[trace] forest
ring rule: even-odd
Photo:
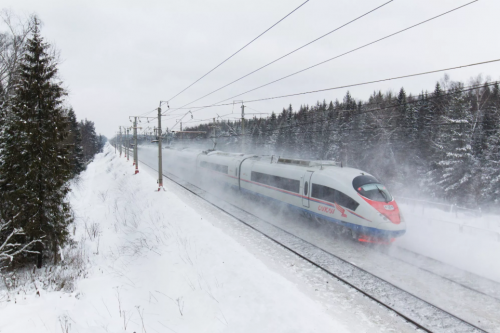
[[[47,258],[57,263],[60,257],[60,250],[68,241],[68,228],[74,217],[66,195],[70,192],[70,182],[75,181],[97,152],[101,152],[107,138],[96,133],[94,122],[86,119],[78,121],[76,115],[67,98],[68,94],[58,73],[59,52],[41,36],[41,21],[34,15],[23,21],[8,11],[1,11],[0,18],[8,29],[0,34],[0,278],[2,272],[34,262],[40,269]]]
[[[296,111],[290,105],[278,113],[273,112],[270,116],[245,120],[245,133],[241,131],[241,121],[216,120],[216,126],[211,123],[188,127],[184,131],[206,131],[206,135],[185,133],[175,135],[174,144],[178,146],[201,145],[207,148],[213,148],[213,140],[219,150],[281,156],[303,159],[332,160],[344,166],[358,168],[374,175],[387,185],[395,195],[416,198],[430,199],[471,208],[494,209],[500,198],[500,98],[499,83],[478,76],[467,83],[452,81],[446,74],[443,79],[437,82],[433,91],[423,91],[415,95],[409,94],[401,87],[398,93],[377,91],[363,100],[354,98],[348,91],[342,100],[318,102],[314,105],[302,105]]]

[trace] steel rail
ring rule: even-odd
[[[414,267],[432,275],[434,275],[438,277],[460,286],[464,288],[483,295],[496,300],[500,302],[500,297],[495,296],[479,290],[467,285],[452,278],[447,277],[433,271],[420,266],[410,262],[404,259],[393,256],[390,253],[378,252],[389,257],[392,259],[399,261]],[[398,247],[399,250],[403,250],[409,253],[420,257],[438,262],[443,265],[453,267],[454,269],[464,271],[460,269],[444,263],[440,261],[417,253],[407,249]],[[497,282],[486,278],[480,277],[486,280],[493,284],[500,286]],[[473,274],[472,272],[468,274]]]

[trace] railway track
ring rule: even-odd
[[[164,173],[165,177],[190,192],[206,201],[265,237],[341,282],[354,289],[371,300],[393,312],[417,328],[426,332],[487,332],[485,329],[458,317],[449,312],[414,295],[379,277],[319,247],[292,234],[285,230],[227,202],[219,200],[211,194],[198,187],[183,180],[172,174]],[[141,161],[142,164],[156,171],[153,167]]]
[[[422,267],[424,265],[418,265],[408,260],[400,258],[390,254],[384,253],[393,259],[415,267],[425,272],[436,276],[467,289],[500,302],[500,285],[496,282],[462,270],[417,253],[403,248],[397,247],[397,251],[404,252],[422,261],[426,261],[426,266],[433,266],[428,262],[433,262],[437,263],[448,271],[452,270],[458,272],[455,274],[446,273],[442,272],[438,272],[437,269],[433,269]],[[458,277],[465,274],[470,276],[468,279]]]

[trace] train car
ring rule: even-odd
[[[172,173],[188,181],[193,182],[198,182],[198,174],[192,171],[196,165],[198,156],[200,155],[201,151],[197,149],[185,148],[180,150],[167,148],[163,152],[163,164],[166,170],[168,170]]]
[[[360,170],[339,165],[331,161],[314,161],[282,158],[273,156],[261,156],[215,151],[199,153],[196,158],[196,173],[213,181],[223,182],[238,190],[286,204],[291,208],[344,228],[350,232],[354,238],[362,242],[379,243],[387,243],[404,234],[406,226],[395,200],[388,191],[375,177]]]

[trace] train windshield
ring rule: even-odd
[[[385,202],[389,202],[393,200],[393,198],[384,185],[380,184],[380,182],[373,177],[364,175],[356,177],[353,181],[353,186],[359,194],[369,199],[374,201]]]

